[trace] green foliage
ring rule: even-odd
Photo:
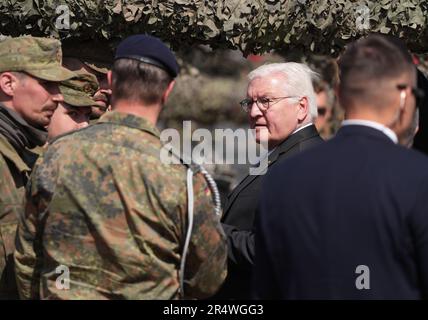
[[[282,52],[293,50],[323,54],[337,55],[346,43],[370,32],[378,32],[397,35],[404,39],[413,52],[428,52],[428,33],[427,28],[428,4],[427,0],[354,0],[221,0],[217,1],[207,0],[107,0],[103,1],[71,0],[5,0],[0,2],[0,34],[17,36],[21,34],[50,35],[58,37],[101,38],[113,41],[133,33],[151,33],[170,43],[174,49],[201,44],[206,44],[215,49],[220,48],[240,49],[244,54],[268,52],[273,49]],[[62,12],[55,12],[60,4],[67,4],[70,10],[70,28],[66,30],[58,30],[55,25],[58,17]]]

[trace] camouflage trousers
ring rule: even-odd
[[[17,221],[11,222],[4,222],[0,223],[0,299],[19,299],[17,291],[14,268],[14,262],[13,255],[15,248],[15,238],[17,226]]]

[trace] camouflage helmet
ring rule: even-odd
[[[60,91],[64,98],[64,102],[72,106],[77,107],[93,106],[97,103],[93,100],[93,96],[98,89],[99,85],[96,77],[93,75],[83,70],[78,70],[80,71],[76,71],[77,76],[71,79],[61,82],[59,86]]]
[[[34,77],[49,81],[61,81],[69,79],[75,76],[75,73],[61,66],[62,58],[61,43],[56,39],[26,36],[14,38],[6,38],[0,42],[0,72],[11,71],[24,72],[29,74]]]

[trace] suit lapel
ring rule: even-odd
[[[258,175],[247,175],[229,195],[228,198],[227,202],[224,209],[224,214],[223,218],[225,218],[228,210],[242,190],[246,188],[249,184],[259,177]]]
[[[268,168],[278,160],[281,156],[285,154],[302,141],[315,137],[319,135],[314,125],[312,125],[303,129],[292,135],[281,143],[269,156],[268,164]],[[243,190],[257,178],[261,176],[258,175],[247,175],[229,195],[226,202],[224,210],[224,214],[222,220],[226,218],[228,211],[234,202],[236,198],[241,192]]]

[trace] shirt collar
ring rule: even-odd
[[[313,123],[311,122],[298,128],[292,132],[292,134],[296,133],[301,130],[312,125]]]
[[[278,149],[278,145],[279,146],[286,140],[296,133],[304,129],[313,125],[313,123],[311,122],[307,124],[294,130],[290,135],[279,144],[272,149],[268,151],[268,152],[265,157],[261,158],[264,159],[266,157],[270,157],[270,156],[274,151]]]
[[[368,120],[354,119],[348,119],[350,120],[345,120],[342,122],[342,126],[357,125],[359,125],[373,128],[382,132],[396,144],[398,143],[398,139],[397,136],[392,130],[380,123]]]
[[[151,123],[146,119],[142,117],[131,114],[114,111],[109,111],[111,112],[107,112],[101,116],[97,123],[111,123],[139,129],[150,133],[157,137],[160,137],[160,133],[158,129]]]

